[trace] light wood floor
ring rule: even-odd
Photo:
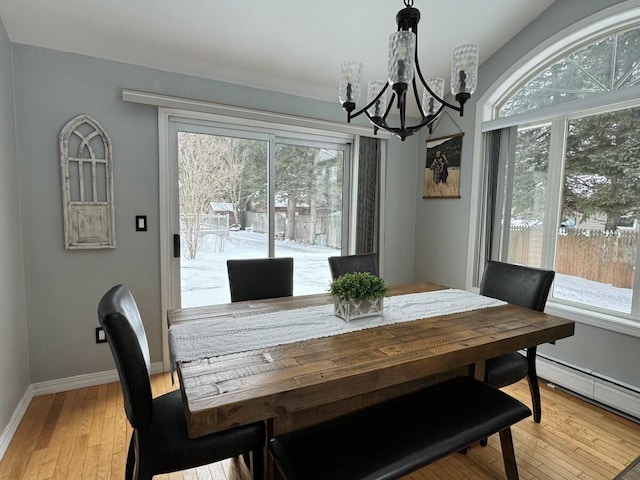
[[[103,385],[34,398],[25,415],[0,465],[0,480],[91,479],[122,479],[128,441],[131,431],[125,417],[119,383]],[[640,425],[556,390],[549,388],[541,381],[543,413],[542,422],[539,426],[529,418],[514,426],[513,433],[520,478],[524,480],[542,480],[611,479],[640,454]],[[487,448],[473,447],[467,455],[453,454],[408,476],[403,480],[505,479],[498,436],[492,436]],[[243,476],[242,466],[232,460],[172,475],[159,475],[155,479],[186,480],[234,480]],[[154,396],[174,389],[168,374],[152,377]],[[526,380],[504,390],[529,405],[530,401]]]

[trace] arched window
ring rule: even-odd
[[[482,125],[487,147],[477,178],[480,224],[470,226],[479,234],[471,251],[477,255],[469,272],[473,282],[477,282],[486,258],[556,270],[556,278],[548,303],[551,311],[578,310],[595,325],[611,327],[620,331],[637,331],[640,324],[640,249],[638,221],[640,217],[640,9],[620,6],[607,17],[602,13],[590,24],[585,21],[562,32],[531,53],[490,88],[483,109],[485,120]]]
[[[534,109],[585,98],[606,92],[610,92],[636,85],[640,82],[640,28],[636,28],[609,34],[579,48],[535,74],[522,86],[497,105],[498,117],[505,117],[526,112]]]

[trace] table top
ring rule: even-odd
[[[332,336],[187,362],[178,362],[177,368],[181,383],[189,434],[195,437],[254,421],[280,419],[280,430],[296,428],[291,419],[296,417],[310,424],[328,414],[329,405],[342,404],[341,410],[361,408],[364,404],[379,401],[401,386],[414,388],[429,377],[466,366],[476,366],[476,376],[482,376],[484,360],[506,353],[572,336],[575,322],[513,305],[494,307],[388,325]],[[197,320],[261,313],[332,303],[332,296],[321,294],[171,310],[168,316],[170,325]],[[445,287],[427,283],[417,283],[392,287],[392,295],[438,290]]]

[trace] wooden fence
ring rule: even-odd
[[[634,231],[619,231],[611,233],[600,230],[566,229],[559,232],[557,243],[555,272],[579,277],[623,288],[632,288],[634,276],[638,237],[638,233]],[[540,265],[542,246],[542,229],[538,227],[524,228],[512,228],[510,234],[508,262],[532,265]]]
[[[315,232],[312,236],[310,226],[312,218],[308,215],[297,215],[293,218],[295,235],[292,239],[298,243],[305,244],[337,248],[341,248],[342,215],[338,212],[331,214],[320,214],[315,217]],[[268,228],[267,221],[267,215],[263,213],[246,212],[247,225],[252,227],[253,231],[262,233],[266,232]],[[285,235],[287,230],[287,217],[281,213],[277,213],[275,217],[276,223],[276,237],[282,240],[286,239]]]

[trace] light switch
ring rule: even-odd
[[[138,215],[135,217],[136,221],[136,231],[147,231],[147,217],[144,215]]]

